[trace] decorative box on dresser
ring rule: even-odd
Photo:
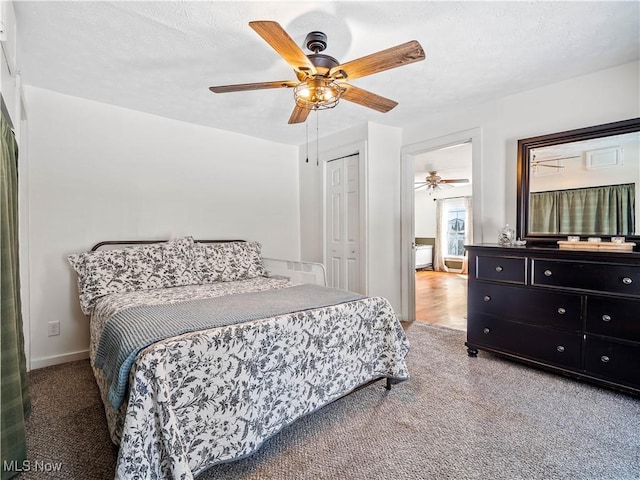
[[[491,352],[546,369],[640,396],[640,254],[635,252],[621,253],[565,250],[549,247],[502,247],[495,245],[467,245],[469,263],[467,348],[469,356],[476,356],[479,350]]]

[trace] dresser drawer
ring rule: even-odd
[[[619,342],[605,340],[601,338],[587,335],[585,346],[585,367],[588,372],[614,382],[632,386],[636,388],[640,388],[640,345],[627,344]]]
[[[640,266],[608,264],[559,260],[532,259],[533,267],[532,285],[562,287],[616,293],[630,295],[640,295]]]
[[[550,326],[561,330],[578,331],[582,330],[582,297],[576,294],[548,291],[515,286],[494,284],[486,282],[476,282],[474,288],[468,293],[468,310],[470,314],[476,313],[511,319],[540,326]]]
[[[476,276],[478,279],[522,284],[526,284],[526,258],[485,256],[477,256],[476,261]]]
[[[586,327],[587,333],[620,338],[640,342],[640,301],[615,299],[589,296],[587,300]]]
[[[575,369],[580,368],[582,337],[579,333],[563,332],[515,322],[508,321],[485,315],[477,315],[469,322],[467,334],[468,343],[481,348],[484,347],[526,358],[532,359],[562,367]]]

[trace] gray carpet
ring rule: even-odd
[[[640,479],[640,399],[516,364],[481,352],[478,358],[469,358],[464,347],[465,332],[413,323],[407,331],[411,344],[409,359],[411,379],[387,392],[382,381],[360,390],[295,423],[265,443],[257,453],[247,459],[213,467],[199,476],[197,480],[230,479],[399,479]],[[29,456],[32,462],[61,462],[60,473],[24,472],[19,479],[112,479],[117,450],[110,442],[98,392],[87,360],[33,371],[29,373],[33,412],[27,426]]]

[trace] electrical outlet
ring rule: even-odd
[[[58,321],[52,321],[48,323],[48,336],[55,336],[60,334],[60,322]]]

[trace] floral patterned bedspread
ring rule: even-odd
[[[297,419],[316,410],[375,378],[386,377],[399,381],[409,379],[405,359],[409,346],[403,330],[390,304],[382,297],[368,297],[361,300],[186,334],[161,341],[141,351],[129,375],[129,399],[118,411],[113,410],[106,399],[106,385],[99,369],[94,369],[105,407],[112,439],[120,445],[116,478],[152,478],[191,479],[211,465],[244,457],[256,451],[264,441]],[[168,302],[288,286],[285,280],[258,278],[247,280],[149,291],[110,295],[99,300],[92,318],[91,356],[93,365],[96,341],[108,315],[132,305]]]

